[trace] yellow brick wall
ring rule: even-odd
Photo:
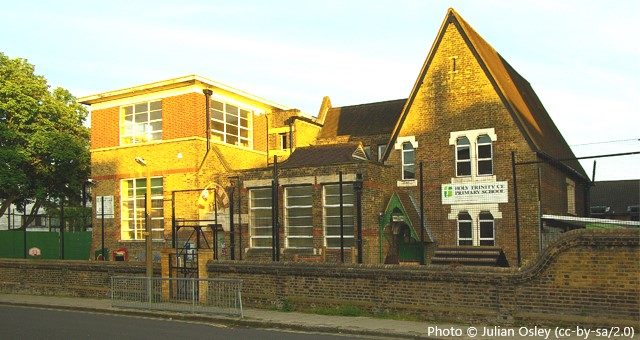
[[[518,161],[535,160],[535,155],[499,96],[490,80],[454,24],[449,23],[429,65],[428,70],[398,136],[415,136],[419,146],[416,150],[416,178],[420,160],[424,161],[425,185],[425,199],[427,222],[440,246],[454,246],[457,241],[457,231],[456,220],[447,219],[452,207],[441,203],[441,184],[450,183],[455,176],[455,153],[454,146],[449,145],[450,132],[489,128],[494,128],[498,139],[493,144],[495,180],[509,182],[509,203],[498,204],[503,217],[495,220],[495,245],[503,248],[511,265],[516,264],[515,226],[511,163],[511,151],[517,151]],[[537,255],[539,245],[537,215],[537,173],[533,168],[519,174],[519,198],[522,228],[521,235],[523,258],[530,259]],[[388,160],[396,179],[400,179],[401,169],[401,156],[399,150],[392,150]],[[418,187],[397,190],[407,190],[418,198]],[[452,57],[456,57],[456,72],[452,68]]]

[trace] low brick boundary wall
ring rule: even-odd
[[[115,275],[146,276],[145,264],[141,262],[106,262],[62,260],[36,260],[0,259],[0,293],[11,293],[41,295],[74,296],[83,297],[108,298],[110,289],[110,278]],[[154,271],[159,275],[159,267]]]
[[[386,265],[345,265],[310,263],[280,263],[235,261],[208,262],[207,270],[210,277],[243,279],[243,304],[248,307],[273,308],[286,302],[298,310],[311,310],[315,308],[350,305],[375,313],[404,313],[432,320],[446,320],[464,323],[504,324],[511,325],[520,323],[550,325],[566,324],[592,326],[638,326],[640,319],[640,230],[582,230],[566,233],[553,242],[537,260],[521,270],[510,268],[479,268],[456,266],[402,267]],[[108,298],[110,277],[116,275],[145,276],[145,267],[143,262],[114,262],[0,259],[0,292],[13,293]],[[155,275],[160,275],[159,264],[155,269]]]
[[[238,278],[243,280],[243,303],[249,307],[270,308],[287,302],[298,310],[344,305],[352,305],[373,313],[388,312],[416,315],[424,319],[509,325],[518,323],[555,325],[568,324],[621,326],[626,325],[637,326],[640,319],[640,230],[578,230],[563,235],[550,245],[537,261],[520,270],[499,268],[475,268],[454,266],[405,267],[378,265],[344,265],[308,263],[209,262],[208,271],[212,277]]]

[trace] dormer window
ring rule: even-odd
[[[463,136],[458,138],[456,142],[456,175],[460,177],[461,176],[471,176],[471,164],[470,143],[468,138]]]

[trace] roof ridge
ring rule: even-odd
[[[348,141],[350,142],[333,143],[321,144],[317,144],[300,147],[297,147],[296,150],[300,149],[319,148],[323,148],[341,146],[357,146],[361,144],[361,142],[357,141]]]
[[[406,98],[400,98],[402,99],[397,99],[381,101],[368,103],[364,103],[351,105],[348,105],[336,107],[332,107],[331,109],[337,109],[355,107],[362,106],[373,105],[382,104],[392,102],[404,100],[405,101],[408,99]]]

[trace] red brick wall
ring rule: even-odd
[[[109,298],[111,276],[145,276],[145,264],[141,262],[104,262],[49,260],[34,260],[0,259],[0,293],[7,293],[85,297],[102,298]],[[160,269],[158,265],[154,270],[156,275],[160,275]]]
[[[119,107],[106,108],[108,109],[94,110],[91,113],[91,149],[119,146]]]
[[[206,128],[205,105],[205,98],[203,94],[193,93],[184,94],[184,95],[162,98],[163,140],[195,136],[199,136],[206,138],[205,132]],[[118,146],[120,143],[119,117],[120,106],[97,110],[92,111],[91,121],[92,143],[92,149]]]
[[[163,140],[195,136],[206,138],[205,129],[206,131],[206,119],[205,96],[201,93],[191,93],[182,95],[164,98],[162,99],[163,121]]]

